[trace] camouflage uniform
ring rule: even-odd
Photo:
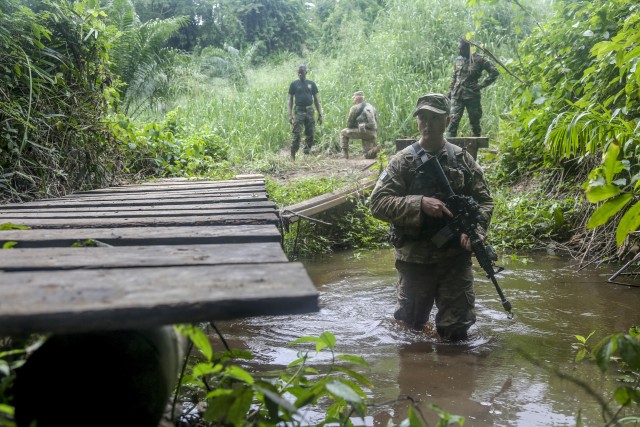
[[[381,175],[371,195],[370,205],[373,216],[393,224],[397,238],[403,241],[394,250],[399,278],[397,286],[397,301],[394,317],[405,322],[414,329],[421,329],[428,320],[434,301],[438,309],[436,320],[437,331],[444,339],[466,339],[466,331],[476,320],[474,306],[475,296],[473,288],[471,253],[459,245],[459,238],[454,238],[441,248],[437,248],[430,238],[445,225],[445,219],[426,216],[421,209],[422,195],[432,197],[438,192],[434,180],[417,175],[415,170],[422,162],[419,157],[425,153],[421,148],[416,154],[415,146],[409,146],[392,158],[387,168]],[[480,225],[484,230],[488,227],[494,204],[480,168],[469,153],[447,142],[439,152],[435,153],[456,194],[472,196],[480,205],[484,220]]]
[[[310,150],[314,143],[315,125],[315,114],[313,105],[305,107],[301,106],[295,106],[294,112],[293,137],[291,150],[293,154],[299,150],[301,138],[303,128],[304,128],[305,140],[303,150],[304,154],[309,154]]]
[[[463,56],[458,56],[455,61],[453,78],[450,87],[451,109],[450,116],[451,120],[447,130],[446,136],[455,137],[465,108],[468,114],[473,136],[477,137],[481,136],[480,120],[482,116],[481,97],[481,89],[491,85],[499,77],[499,72],[494,64],[474,52],[470,59]],[[482,82],[478,82],[484,69],[489,74]]]
[[[375,158],[377,154],[376,137],[377,139],[377,113],[374,107],[370,103],[363,102],[364,106],[360,104],[352,106],[349,112],[347,123],[347,128],[341,130],[340,135],[340,141],[343,152],[348,153],[349,143],[349,139],[361,139],[363,152],[366,158]]]
[[[305,140],[303,150],[304,154],[309,154],[310,150],[314,143],[315,127],[314,98],[318,92],[317,86],[312,80],[296,80],[291,83],[288,93],[295,99],[295,106],[293,112],[294,117],[293,128],[293,138],[291,150],[293,156],[299,149],[303,127],[304,128]]]

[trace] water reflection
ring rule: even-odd
[[[595,329],[598,337],[625,330],[640,322],[640,289],[605,283],[612,271],[579,271],[567,260],[556,257],[530,257],[528,261],[504,259],[506,270],[497,277],[500,285],[513,305],[515,320],[508,320],[493,286],[479,268],[475,270],[478,323],[470,330],[471,340],[463,344],[440,343],[435,332],[416,333],[401,326],[392,319],[396,278],[391,251],[384,250],[357,254],[337,254],[308,264],[307,269],[321,294],[321,312],[306,315],[253,318],[241,321],[220,323],[219,327],[234,345],[252,350],[257,356],[257,369],[269,369],[287,364],[296,358],[296,350],[286,347],[287,343],[303,335],[317,335],[329,330],[337,337],[337,352],[364,356],[371,366],[366,373],[375,385],[371,395],[372,402],[387,402],[409,395],[416,400],[432,423],[436,419],[426,404],[437,404],[449,412],[464,416],[469,426],[573,426],[579,409],[586,426],[602,425],[598,406],[582,389],[534,365],[524,357],[523,353],[572,375],[578,375],[596,389],[612,390],[613,385],[605,380],[594,367],[582,364],[577,371],[571,344],[575,334],[587,335]],[[364,424],[385,425],[392,417],[396,422],[406,415],[407,402],[399,402],[376,407]],[[330,363],[327,356],[318,363]]]

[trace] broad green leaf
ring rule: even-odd
[[[222,365],[218,364],[214,365],[209,362],[207,363],[200,363],[194,366],[192,370],[192,374],[197,377],[201,377],[201,376],[213,374],[222,371]]]
[[[630,400],[630,395],[628,387],[624,386],[617,388],[614,393],[614,398],[620,405],[625,406],[629,404],[631,399]]]
[[[621,246],[628,234],[637,230],[640,225],[640,203],[636,202],[623,216],[618,225],[616,232],[616,241],[618,246]]]
[[[4,376],[9,376],[10,374],[10,369],[9,364],[7,361],[3,360],[0,359],[0,374]]]
[[[580,335],[575,335],[575,338],[579,341],[584,344],[586,343],[586,338]]]
[[[604,157],[603,168],[605,176],[605,180],[607,184],[610,184],[612,181],[617,169],[618,157],[620,153],[620,147],[619,142],[615,141],[610,143],[607,149],[606,153]]]
[[[363,375],[359,373],[349,369],[338,366],[335,366],[335,369],[346,374],[347,375],[352,378],[367,386],[372,387],[373,385],[369,379]]]
[[[332,333],[328,332],[324,332],[320,335],[319,340],[321,341],[328,347],[333,350],[335,346],[336,340],[335,336]]]
[[[0,404],[0,412],[13,417],[15,414],[15,410],[12,406],[5,404]]]
[[[627,335],[619,340],[619,350],[620,356],[625,363],[632,369],[636,371],[640,371],[640,341],[633,337]]]
[[[369,366],[365,359],[359,356],[341,354],[337,356],[337,358],[343,360],[356,364],[366,367],[368,367]]]
[[[407,421],[408,419],[408,426],[411,427],[424,427],[424,425],[420,419],[415,412],[412,405],[409,407]]]
[[[350,387],[343,383],[339,381],[334,381],[326,385],[326,389],[333,395],[346,401],[352,404],[359,404],[363,403],[361,397]]]
[[[612,356],[617,348],[615,338],[608,337],[603,340],[598,346],[598,348],[595,354],[596,356],[596,361],[598,366],[602,372],[605,372],[607,369]]]
[[[266,387],[256,385],[254,388],[265,396],[265,399],[267,399],[279,406],[287,410],[288,412],[293,413],[297,412],[297,408],[290,402],[285,399],[274,390],[265,388]]]
[[[245,370],[239,367],[234,365],[230,365],[224,370],[224,374],[249,384],[253,384],[255,381],[251,374]]]
[[[592,186],[588,187],[586,191],[586,197],[588,201],[592,203],[596,203],[610,198],[615,196],[621,193],[621,189],[615,185],[609,184],[604,184],[606,185]]]
[[[587,224],[587,228],[592,229],[604,224],[613,216],[616,214],[632,199],[633,195],[628,193],[624,193],[614,198],[609,200],[596,209],[589,219]]]
[[[234,400],[228,411],[227,420],[235,426],[242,426],[246,425],[245,418],[249,411],[253,398],[253,390],[250,388],[246,388],[241,390],[234,396]]]
[[[212,361],[211,360],[213,356],[213,351],[210,342],[208,338],[201,329],[195,326],[191,325],[182,325],[177,329],[189,338],[197,348],[198,348],[208,361]]]

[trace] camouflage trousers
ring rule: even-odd
[[[395,260],[399,279],[397,286],[397,302],[394,315],[396,319],[403,321],[410,327],[420,331],[428,321],[430,313],[435,302],[437,309],[435,320],[437,332],[443,338],[453,340],[467,339],[467,330],[476,322],[475,305],[475,293],[473,287],[473,279],[471,253],[463,253],[456,256],[441,260],[437,263],[427,264],[410,263],[399,260]]]
[[[375,158],[378,152],[376,144],[377,132],[376,130],[367,130],[365,129],[361,130],[357,128],[346,128],[341,130],[340,135],[340,142],[343,152],[348,152],[350,139],[358,139],[362,140],[362,151],[366,158]]]
[[[459,99],[453,98],[451,99],[450,122],[447,128],[445,136],[452,137],[456,137],[459,125],[465,109],[466,108],[473,136],[477,137],[481,136],[481,130],[480,121],[482,117],[481,97],[470,99]]]
[[[314,142],[315,126],[314,106],[303,107],[295,106],[295,114],[293,126],[293,139],[291,149],[292,156],[299,150],[303,128],[304,130],[305,139],[303,149],[304,153],[308,154]]]

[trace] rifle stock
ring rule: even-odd
[[[452,238],[465,234],[470,238],[472,249],[481,267],[492,282],[498,294],[504,309],[508,314],[508,318],[513,318],[511,303],[507,300],[498,284],[495,275],[504,269],[500,267],[495,267],[492,258],[495,257],[495,253],[490,254],[488,248],[484,243],[477,232],[478,218],[481,214],[478,203],[470,196],[463,196],[455,194],[437,158],[433,156],[426,161],[417,169],[425,169],[433,174],[439,188],[443,193],[442,200],[453,214],[453,218],[445,217],[449,225],[434,235],[433,241],[439,247]]]

